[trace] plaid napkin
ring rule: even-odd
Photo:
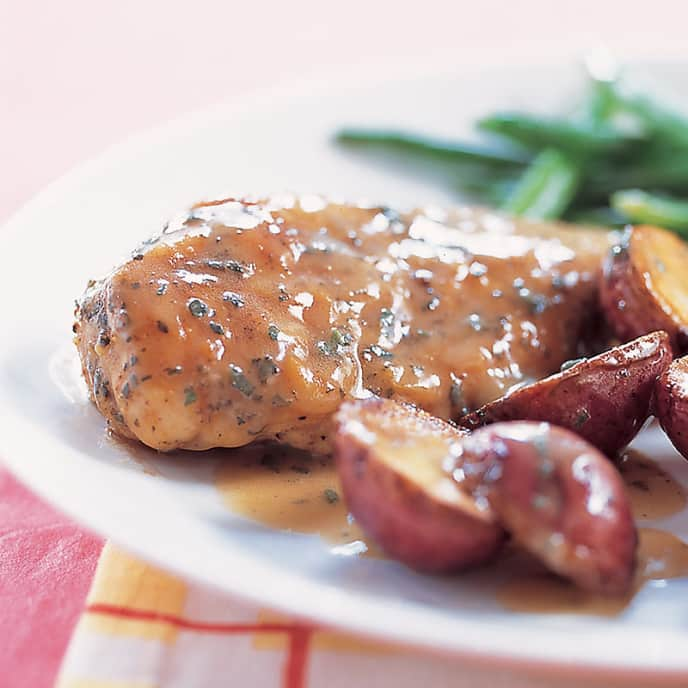
[[[413,686],[471,688],[579,688],[581,677],[531,676],[503,668],[496,670],[484,665],[478,667],[460,659],[439,657],[360,639],[298,622],[185,582],[144,563],[109,544],[104,548],[84,611],[62,665],[57,688],[166,688],[187,687],[326,688],[384,686],[404,688]],[[592,682],[586,678],[584,685],[614,687],[608,679]]]

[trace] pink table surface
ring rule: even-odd
[[[134,0],[105,3],[65,0],[58,3],[0,0],[0,159],[4,183],[0,184],[0,223],[42,187],[80,161],[134,132],[210,104],[235,99],[255,88],[277,84],[295,76],[373,62],[417,59],[468,65],[548,61],[578,56],[584,49],[603,43],[622,56],[686,57],[685,30],[688,8],[684,0],[656,0],[650,5],[625,1],[585,0],[566,4],[545,0],[454,2],[426,0],[422,4],[357,0],[334,4],[314,1],[233,3],[198,0],[192,4]],[[0,682],[4,687],[50,686],[87,590],[102,542],[54,511],[0,469]]]

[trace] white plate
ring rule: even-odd
[[[395,203],[450,202],[452,189],[420,182],[409,173],[394,174],[333,148],[328,140],[339,124],[390,124],[451,136],[468,135],[473,118],[499,106],[551,109],[573,100],[583,80],[578,66],[559,67],[382,78],[345,84],[337,81],[284,90],[196,115],[121,145],[54,184],[19,213],[0,234],[3,260],[0,281],[3,306],[0,345],[0,453],[11,468],[38,492],[87,525],[150,560],[188,577],[276,608],[367,635],[490,659],[631,672],[675,673],[688,670],[688,579],[648,584],[621,615],[610,618],[581,615],[526,615],[504,611],[493,597],[499,572],[484,572],[452,579],[423,578],[392,562],[333,556],[316,536],[303,536],[265,530],[229,514],[221,504],[211,481],[218,456],[148,457],[160,475],[150,476],[122,447],[104,437],[102,418],[84,401],[82,387],[72,385],[69,370],[72,305],[88,278],[103,273],[176,210],[197,199],[236,190],[313,190],[356,199],[364,197]],[[684,65],[638,66],[635,72],[663,92],[688,95],[688,73]],[[651,453],[688,484],[687,466],[658,434],[649,433],[642,438]],[[659,524],[688,538],[688,514],[683,513]]]

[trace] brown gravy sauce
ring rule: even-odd
[[[661,580],[688,576],[688,545],[671,533],[653,528],[639,528],[638,564],[635,582],[630,594],[622,598],[612,598],[588,593],[557,577],[541,570],[523,572],[516,575],[497,591],[497,599],[506,608],[514,611],[534,613],[568,613],[612,616],[622,612],[646,581]],[[639,520],[662,519],[680,512],[686,507],[688,500],[685,488],[654,461],[637,451],[629,450],[621,459],[619,469],[624,480],[635,517]]]
[[[236,459],[223,461],[216,476],[216,485],[224,504],[235,513],[274,529],[319,535],[341,553],[375,555],[377,551],[366,538],[349,513],[343,500],[341,487],[334,463],[331,458],[316,457],[304,452],[277,446],[244,448]]]
[[[655,462],[639,452],[630,449],[622,458],[619,464],[619,469],[627,487],[627,491],[636,519],[642,520],[663,519],[680,512],[686,507],[688,500],[685,488]]]
[[[380,557],[380,552],[366,537],[350,515],[343,500],[340,483],[333,460],[280,446],[256,446],[244,449],[221,463],[216,476],[216,486],[225,505],[235,513],[273,529],[319,535],[338,552]],[[588,593],[545,571],[532,561],[525,564],[522,556],[508,557],[509,564],[519,571],[496,592],[498,603],[510,610],[533,613],[568,613],[612,616],[622,612],[645,582],[688,576],[688,544],[669,532],[647,527],[639,529],[638,568],[632,592],[623,598],[612,598]],[[638,452],[629,451],[623,458],[620,469],[626,483],[636,518],[643,519],[664,518],[682,510],[687,504],[686,490],[656,463]]]
[[[663,580],[688,576],[688,545],[672,533],[652,528],[640,528],[639,533],[638,566],[632,591],[625,597],[616,598],[588,593],[551,574],[540,571],[514,577],[497,591],[497,601],[506,608],[513,611],[532,613],[571,614],[590,614],[613,616],[622,612],[646,581]]]

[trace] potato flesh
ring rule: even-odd
[[[421,571],[438,573],[455,571],[480,564],[492,558],[504,539],[504,533],[485,504],[482,510],[474,499],[459,487],[442,468],[464,433],[425,413],[389,400],[371,399],[343,404],[336,417],[335,456],[347,504],[361,526],[389,556]]]
[[[680,353],[688,350],[688,260],[688,245],[671,232],[656,227],[640,226],[632,229],[614,249],[606,265],[601,290],[601,299],[605,315],[617,336],[623,341],[657,330],[668,331],[675,352]]]

